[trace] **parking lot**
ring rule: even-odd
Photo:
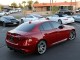
[[[7,47],[5,42],[6,32],[10,30],[15,28],[17,26],[5,27],[0,26],[0,60],[24,60],[22,59],[27,60],[80,60],[80,37],[79,39],[80,33],[79,34],[80,30],[80,23],[71,23],[73,24],[68,24],[75,27],[76,29],[76,33],[77,35],[75,40],[71,41],[67,41],[63,43],[56,45],[48,49],[46,53],[42,55],[30,54],[23,54],[18,52],[10,51]]]

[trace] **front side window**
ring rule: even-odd
[[[5,21],[8,20],[3,17],[1,17],[0,19],[1,21]]]
[[[26,16],[26,18],[33,18],[33,16]]]

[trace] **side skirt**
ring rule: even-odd
[[[52,45],[54,45],[62,42],[67,41],[67,38],[66,38],[62,40],[57,42],[52,43]]]

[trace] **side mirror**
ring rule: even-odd
[[[62,29],[65,27],[62,25],[57,28]]]

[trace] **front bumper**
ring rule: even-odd
[[[7,22],[6,25],[18,25],[20,23],[18,22]]]

